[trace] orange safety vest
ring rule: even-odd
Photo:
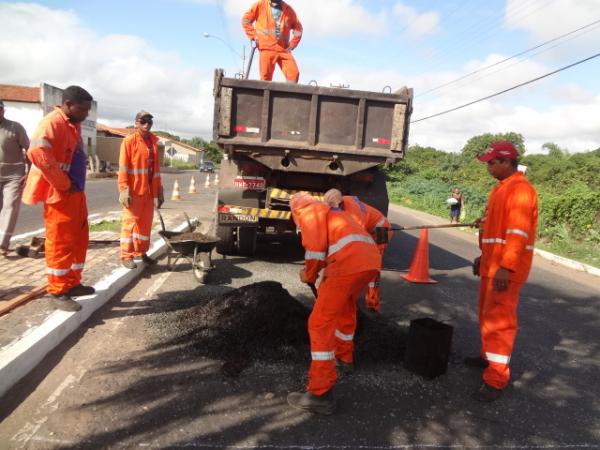
[[[345,196],[342,198],[343,204],[343,210],[347,212],[358,222],[363,226],[366,231],[372,235],[375,233],[376,228],[381,227],[388,228],[388,243],[393,238],[393,231],[389,230],[391,228],[391,224],[387,218],[377,209],[363,202],[357,196]],[[382,244],[377,246],[383,251],[387,246],[387,244]]]
[[[303,28],[294,11],[287,3],[282,2],[282,10],[280,22],[280,36],[278,41],[276,37],[276,25],[272,14],[269,0],[260,0],[253,4],[250,8],[243,16],[242,21],[242,25],[247,35],[250,40],[256,40],[259,50],[267,50],[280,51],[292,50],[297,47],[302,37]],[[290,42],[290,30],[293,36]]]
[[[32,162],[32,166],[27,179],[22,199],[25,204],[31,205],[41,202],[53,204],[62,200],[69,191],[71,186],[71,180],[67,174],[69,170],[73,155],[81,138],[80,124],[74,124],[58,106],[53,111],[46,115],[38,125],[32,137],[27,155]]]
[[[154,154],[153,173],[153,179],[149,181],[149,168],[148,164],[149,152],[146,142],[139,132],[137,132],[126,137],[121,144],[118,175],[118,188],[120,193],[128,188],[130,193],[136,195],[144,195],[150,192],[153,197],[157,197],[161,185],[159,155],[158,152],[158,137],[151,133],[150,137]]]
[[[371,270],[381,270],[381,255],[371,236],[364,229],[351,215],[337,208],[331,208],[323,202],[314,202],[293,211],[293,217],[302,235],[302,243],[306,251],[305,256],[305,266],[306,278],[313,281],[317,279],[319,271],[325,267],[325,277],[338,277]]]
[[[538,209],[537,192],[526,177],[521,172],[517,172],[498,183],[490,194],[483,223],[483,229],[480,234],[480,247],[482,252],[480,262],[480,276],[493,278],[499,267],[507,269],[511,272],[510,280],[515,282],[524,283],[527,279],[532,263],[538,215]]]

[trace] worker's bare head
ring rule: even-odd
[[[303,207],[316,202],[317,200],[313,197],[306,191],[302,191],[296,193],[291,196],[289,204],[292,211],[303,208]]]
[[[68,86],[63,92],[61,109],[69,118],[71,122],[76,123],[83,122],[87,117],[92,106],[93,97],[86,90],[79,86]]]
[[[334,188],[329,190],[324,194],[324,200],[330,207],[334,207],[335,208],[339,207],[343,200],[342,194],[340,190]]]

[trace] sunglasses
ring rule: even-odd
[[[142,118],[138,120],[139,123],[143,125],[147,124],[151,124],[153,123],[153,119],[149,118]]]

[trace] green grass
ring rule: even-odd
[[[121,220],[112,220],[106,221],[102,220],[102,221],[89,225],[90,232],[94,232],[109,231],[116,232],[120,231],[121,227]]]

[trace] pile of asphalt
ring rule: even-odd
[[[166,328],[176,329],[178,334],[192,340],[194,349],[198,354],[224,361],[223,372],[228,375],[236,376],[246,367],[257,361],[297,363],[307,364],[310,358],[309,340],[307,326],[310,309],[292,296],[277,282],[267,281],[247,285],[215,297],[202,304],[172,314]],[[402,363],[407,333],[396,324],[383,317],[373,317],[360,311],[355,339],[355,359],[357,363]]]
[[[169,238],[169,241],[174,242],[188,241],[203,242],[214,242],[218,239],[214,236],[206,235],[202,233],[196,232],[182,232],[184,233],[179,233]]]

